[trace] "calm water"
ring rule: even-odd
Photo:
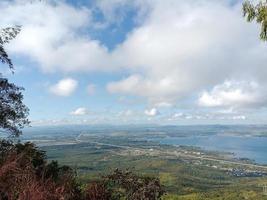
[[[267,164],[267,137],[251,137],[231,136],[215,135],[210,136],[200,136],[178,137],[169,137],[158,139],[157,140],[162,144],[179,145],[183,145],[200,147],[206,150],[219,151],[229,152],[234,153],[236,157],[243,158],[248,158],[262,164]]]

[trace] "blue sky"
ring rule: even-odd
[[[16,0],[12,1],[1,1],[0,27],[21,24],[23,29],[16,39],[6,46],[15,64],[16,71],[13,76],[5,66],[1,66],[3,75],[24,88],[25,103],[30,109],[30,118],[33,125],[82,124],[145,124],[149,123],[162,124],[237,124],[266,123],[267,119],[266,107],[267,103],[266,76],[267,44],[258,40],[259,28],[256,24],[246,23],[242,16],[241,1],[199,0],[154,0],[103,0],[93,1],[85,0],[33,1]]]

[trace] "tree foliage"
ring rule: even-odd
[[[12,135],[17,136],[21,134],[21,130],[20,129],[24,127],[24,125],[28,124],[29,122],[27,118],[29,109],[23,104],[23,96],[21,92],[24,88],[19,87],[12,83],[9,83],[7,79],[3,78],[0,77],[0,103],[1,101],[0,108],[0,127],[4,129],[9,131]]]
[[[0,199],[7,200],[62,200],[60,199],[69,200],[83,200],[80,186],[76,180],[75,173],[67,166],[59,166],[57,162],[53,161],[49,163],[47,162],[45,152],[40,150],[32,143],[28,142],[23,144],[21,143],[15,144],[8,141],[0,141]]]
[[[264,41],[267,41],[267,0],[263,1],[261,1],[257,4],[255,5],[249,1],[245,1],[243,4],[243,14],[244,16],[247,20],[249,22],[255,21],[261,25],[260,39]]]
[[[23,144],[19,143],[15,144],[9,141],[2,140],[0,143],[0,199],[7,200],[63,200],[123,200],[160,200],[164,192],[159,180],[156,178],[139,176],[129,171],[116,170],[112,173],[99,179],[100,180],[83,185],[78,181],[74,170],[67,166],[61,166],[55,161],[48,162],[46,158],[46,154],[32,143],[28,142]]]
[[[9,64],[8,65],[12,71],[14,69],[13,64],[6,51],[4,48],[4,44],[6,44],[8,43],[18,35],[21,30],[21,28],[20,26],[17,26],[13,27],[9,27],[5,28],[0,31],[0,61],[5,64]]]
[[[10,132],[12,136],[18,136],[21,134],[21,130],[25,125],[29,124],[29,120],[27,119],[29,110],[23,103],[23,96],[22,92],[23,88],[19,87],[14,84],[9,82],[8,79],[4,78],[0,72],[0,128],[4,129]],[[8,43],[17,36],[21,28],[18,26],[14,27],[10,27],[0,30],[0,60],[3,64],[7,64],[13,73],[14,67],[12,61],[9,57],[3,45]]]
[[[111,185],[111,189],[113,190],[113,194],[115,194],[114,199],[121,199],[121,196],[122,197],[128,200],[160,200],[163,195],[165,192],[158,178],[150,177],[146,177],[138,176],[132,172],[128,170],[124,171],[117,169],[113,172],[113,173],[105,177],[106,182],[109,183],[109,187]]]

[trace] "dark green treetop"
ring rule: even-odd
[[[0,72],[0,129],[6,130],[13,136],[18,136],[21,134],[21,130],[25,125],[29,124],[28,118],[28,109],[23,103],[23,96],[22,92],[23,88],[19,87],[14,84],[9,82],[8,79],[4,78]],[[0,29],[0,60],[3,64],[7,64],[12,72],[14,72],[14,69],[12,61],[9,57],[4,47],[4,45],[8,43],[17,36],[21,29],[18,25],[14,27],[11,27]]]

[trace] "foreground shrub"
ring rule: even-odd
[[[85,198],[89,200],[110,200],[111,198],[111,191],[109,191],[106,185],[107,184],[105,184],[101,182],[93,182],[95,183],[88,184],[88,185],[85,191]]]
[[[159,200],[164,193],[164,191],[157,178],[139,176],[129,171],[116,170],[109,175],[102,177],[98,182],[94,182],[86,185],[84,191],[81,190],[82,186],[77,180],[76,174],[69,166],[59,166],[56,160],[48,163],[47,161],[45,152],[40,150],[32,143],[21,143],[15,144],[8,141],[0,141],[0,199],[3,200],[122,200]]]
[[[45,152],[41,151],[32,143],[16,144],[6,141],[1,141],[0,146],[1,153],[0,154],[0,198],[4,200],[62,200],[81,199],[81,192],[79,188],[79,184],[77,184],[75,174],[69,167],[65,166],[59,167],[56,161],[52,161],[51,163],[47,163],[46,159]]]
[[[162,188],[159,178],[138,176],[132,172],[127,170],[125,171],[121,171],[123,170],[116,169],[113,173],[105,177],[105,181],[110,184],[119,191],[122,191],[123,195],[126,199],[131,200],[156,200],[161,199],[161,198],[164,193],[164,189]]]

